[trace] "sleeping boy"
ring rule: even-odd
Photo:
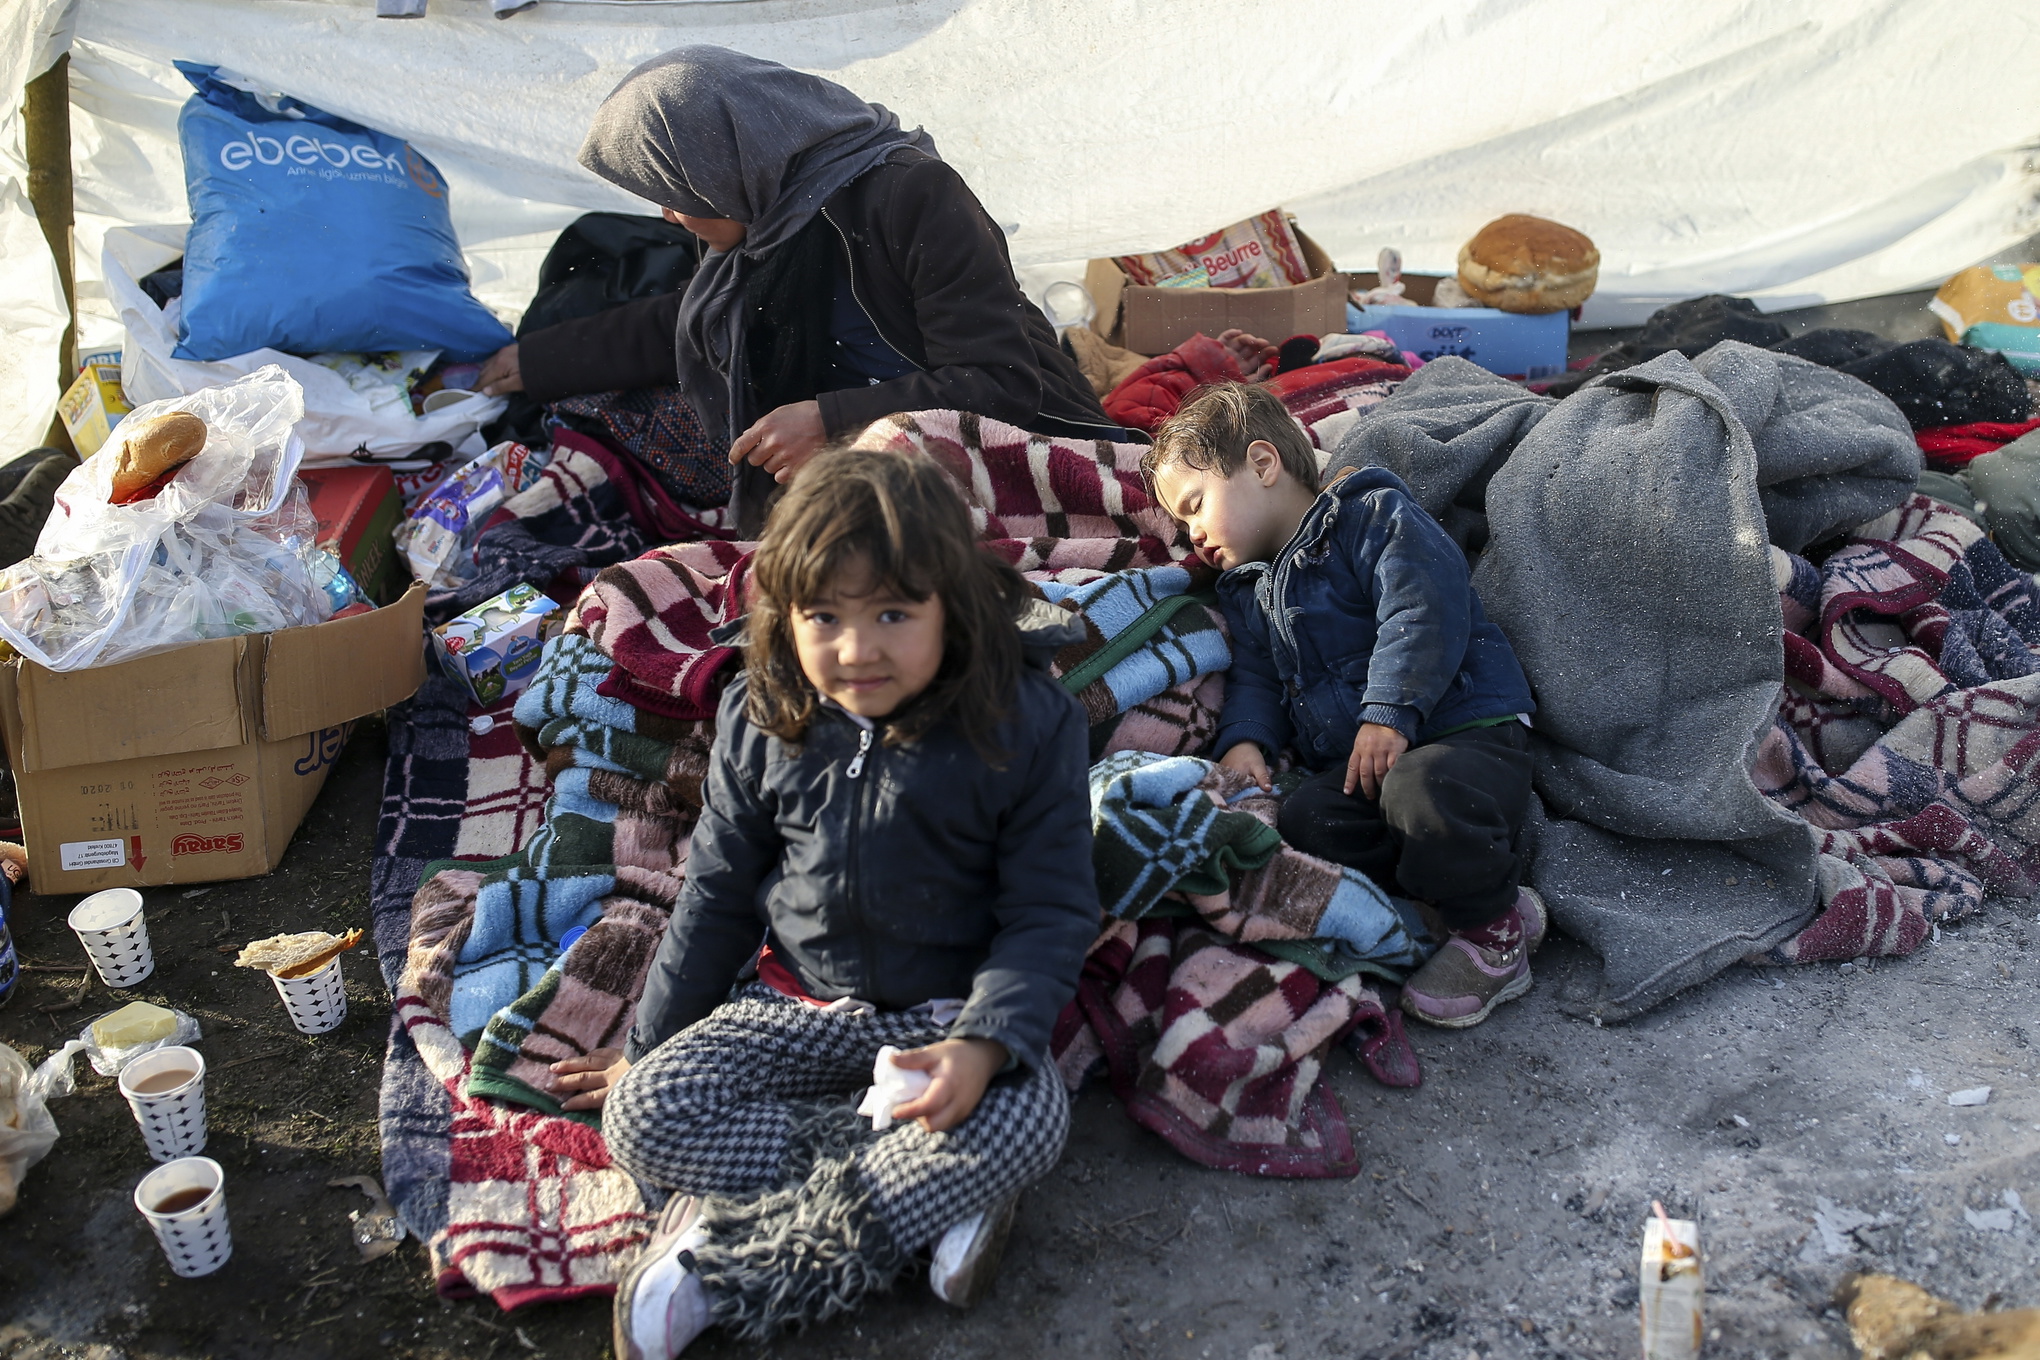
[[[1401,1006],[1413,1017],[1444,1028],[1469,1028],[1531,988],[1528,957],[1543,939],[1548,919],[1541,899],[1521,883],[1520,838],[1532,788],[1527,716],[1535,709],[1527,680],[1504,633],[1485,617],[1462,552],[1394,474],[1375,466],[1345,470],[1320,491],[1317,457],[1303,429],[1266,388],[1234,382],[1195,392],[1159,429],[1143,464],[1162,506],[1186,526],[1198,555],[1222,571],[1217,587],[1234,653],[1216,744],[1224,763],[1271,789],[1270,765],[1290,746],[1310,773],[1283,801],[1277,825],[1286,842],[1306,853],[1358,869],[1384,888],[1431,904],[1451,932],[1446,943],[1405,985]]]

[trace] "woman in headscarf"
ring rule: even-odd
[[[1108,419],[1046,320],[1017,287],[1003,234],[923,130],[904,131],[895,115],[832,82],[720,47],[680,48],[637,67],[600,107],[579,156],[584,166],[651,203],[700,238],[708,252],[684,290],[533,332],[489,360],[481,384],[491,394],[521,390],[543,402],[591,392],[678,384],[711,433],[728,437],[739,526],[755,533],[775,479],[785,482],[826,443],[890,414],[921,409],[962,409],[1044,434],[1137,440]]]

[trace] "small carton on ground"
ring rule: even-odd
[[[367,597],[379,604],[388,604],[399,596],[409,575],[395,548],[392,535],[403,517],[403,501],[392,472],[381,466],[305,469],[299,474],[306,487],[311,509],[319,525],[320,545],[335,553]]]
[[[1660,1204],[1653,1202],[1654,1216],[1646,1221],[1641,1260],[1639,1290],[1643,1360],[1692,1360],[1700,1354],[1704,1324],[1703,1311],[1704,1293],[1697,1222],[1670,1219]]]
[[[353,721],[409,697],[424,680],[422,585],[390,607],[313,626],[206,641],[110,666],[58,673],[16,658],[0,668],[0,728],[14,772],[34,885],[39,893],[70,893],[252,877],[274,870],[345,743]]]
[[[90,457],[104,445],[113,426],[132,408],[123,395],[119,362],[109,363],[87,363],[58,401],[59,414],[80,458]]]
[[[529,584],[521,584],[440,626],[431,635],[435,652],[445,673],[466,685],[478,704],[485,708],[527,686],[537,669],[543,648],[545,622],[561,607]]]
[[[1199,332],[1215,337],[1228,328],[1238,328],[1277,343],[1294,334],[1324,335],[1344,332],[1347,278],[1335,270],[1330,256],[1298,227],[1294,231],[1310,274],[1308,282],[1280,287],[1234,288],[1142,286],[1133,283],[1115,259],[1093,259],[1088,265],[1084,282],[1097,308],[1091,326],[1108,342],[1147,356],[1163,354]]]

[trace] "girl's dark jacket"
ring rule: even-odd
[[[834,391],[768,394],[778,400],[818,400],[829,437],[852,434],[885,415],[932,409],[964,410],[1051,436],[1120,437],[1071,359],[1061,351],[1051,325],[1017,288],[1003,234],[951,166],[916,152],[903,149],[835,194],[808,230],[834,237],[855,296],[876,331],[913,370],[891,380]],[[534,331],[519,339],[520,368],[526,392],[536,400],[674,383],[678,293],[632,302],[594,316]],[[828,324],[827,285],[808,288],[819,325]],[[804,300],[787,298],[771,306],[797,312]]]
[[[625,1053],[634,1060],[720,1005],[764,936],[812,997],[825,1001],[854,996],[892,1010],[943,997],[967,998],[949,1036],[993,1038],[1029,1068],[1045,1063],[1052,1025],[1073,993],[1086,952],[1099,930],[1100,908],[1092,868],[1086,719],[1079,704],[1043,671],[1027,666],[995,740],[1008,757],[1004,769],[991,768],[961,733],[944,723],[916,741],[891,746],[832,707],[820,710],[797,747],[754,727],[746,715],[747,681],[737,677],[723,696],[702,813],[685,864],[685,885],[651,969]]]

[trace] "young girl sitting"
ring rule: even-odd
[[[1072,992],[1101,915],[1091,868],[1086,723],[1079,705],[1023,653],[1024,581],[976,545],[963,500],[929,459],[896,453],[842,451],[814,463],[773,511],[753,566],[743,674],[726,691],[683,891],[647,982],[627,1048],[557,1064],[573,1108],[603,1107],[603,1129],[618,1165],[673,1198],[614,1300],[616,1360],[668,1360],[713,1322],[760,1340],[777,1327],[827,1318],[893,1281],[923,1249],[936,1246],[930,1282],[948,1302],[971,1303],[989,1280],[1019,1190],[1051,1170],[1067,1136],[1067,1096],[1045,1054],[1053,1022]],[[883,1045],[905,1049],[896,1062],[932,1079],[880,1135],[851,1108]],[[756,979],[731,990],[756,954]]]

